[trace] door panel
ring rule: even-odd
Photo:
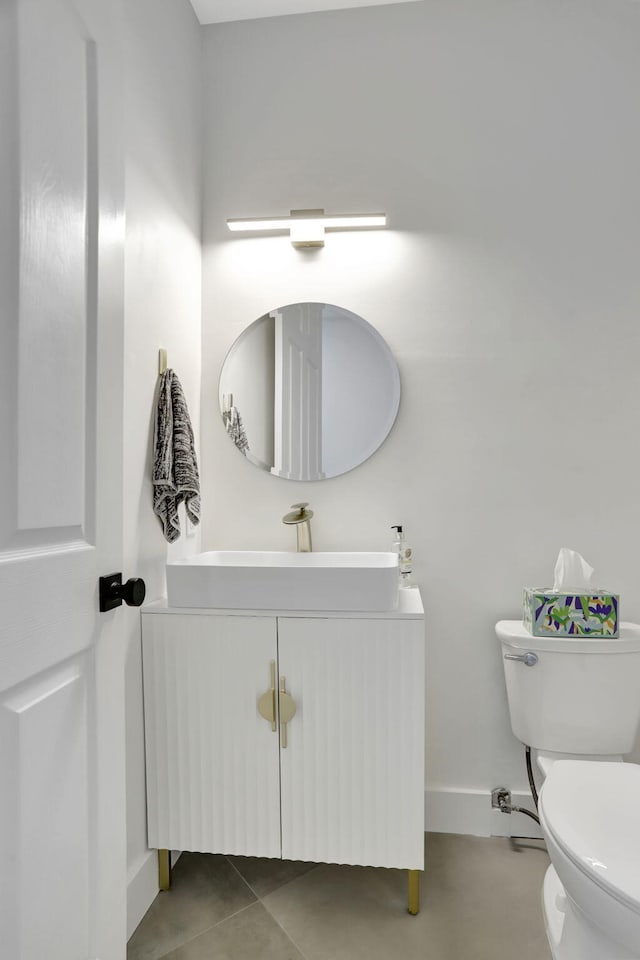
[[[277,659],[275,618],[145,614],[143,618],[143,657],[149,846],[153,848],[204,851],[228,854],[280,857],[280,832],[278,735],[258,713],[257,700],[270,686],[270,661]]]
[[[123,731],[124,710],[122,625],[116,613],[100,616],[97,607],[97,576],[120,569],[122,528],[122,388],[123,176],[119,0],[8,0],[0,5],[0,316],[0,672],[0,914],[3,949],[12,960],[121,960],[125,949],[125,849]]]
[[[424,634],[422,621],[280,618],[278,622],[279,672],[297,705],[297,713],[287,727],[287,748],[281,752],[282,858],[416,869],[423,869],[424,823]]]
[[[87,342],[95,342],[95,294],[86,281],[95,272],[96,222],[87,203],[89,182],[95,186],[97,171],[95,140],[90,134],[97,112],[94,44],[71,4],[58,0],[23,0],[18,5],[18,80],[20,92],[19,140],[21,191],[20,233],[18,380],[18,531],[40,531],[36,542],[51,542],[42,533],[59,527],[55,540],[81,537],[85,518],[85,413],[87,409],[87,386],[94,392],[96,380],[86,381]],[[95,262],[88,262],[87,247],[91,250]]]
[[[4,783],[14,785],[12,790],[3,789],[2,823],[13,823],[14,829],[5,831],[0,857],[12,880],[0,901],[0,929],[9,933],[9,941],[3,944],[7,957],[50,957],[50,938],[55,931],[57,956],[85,957],[89,935],[88,864],[82,844],[69,842],[69,838],[86,836],[88,811],[85,793],[76,793],[78,784],[86,784],[88,779],[87,724],[77,720],[86,718],[86,668],[82,662],[74,662],[26,684],[3,700],[0,710],[0,762]],[[31,922],[34,915],[38,916],[38,923]],[[66,746],[60,750],[61,737]]]

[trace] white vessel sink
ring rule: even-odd
[[[391,552],[317,552],[309,553],[254,551],[211,551],[166,565],[169,607],[277,610],[385,611],[396,609],[398,602],[398,578],[397,555]]]

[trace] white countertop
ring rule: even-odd
[[[141,609],[142,614],[154,614],[231,616],[317,618],[362,619],[423,619],[424,611],[419,588],[400,588],[398,606],[395,610],[383,611],[347,611],[267,610],[211,608],[169,607],[166,599],[145,603]]]

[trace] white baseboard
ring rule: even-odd
[[[145,854],[129,872],[127,886],[127,939],[128,941],[155,899],[159,892],[158,855],[157,850],[148,850]],[[179,852],[172,851],[171,862],[173,866],[179,857]]]
[[[127,939],[128,941],[154,900],[158,893],[158,862],[157,851],[150,849],[129,874],[127,888]]]
[[[425,822],[427,831],[482,836],[506,836],[538,838],[542,836],[539,826],[529,817],[521,813],[505,814],[491,808],[491,791],[438,788],[425,791]],[[534,804],[530,794],[523,792],[513,792],[512,797],[513,805],[520,806],[535,812]]]

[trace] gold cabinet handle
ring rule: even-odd
[[[258,711],[263,718],[271,723],[271,728],[273,732],[277,732],[276,715],[276,669],[275,660],[270,660],[270,689],[260,696],[257,702]]]
[[[287,724],[294,716],[296,712],[296,704],[292,697],[286,691],[286,679],[282,675],[280,679],[279,704],[279,713],[281,733],[281,746],[283,749],[287,747]]]

